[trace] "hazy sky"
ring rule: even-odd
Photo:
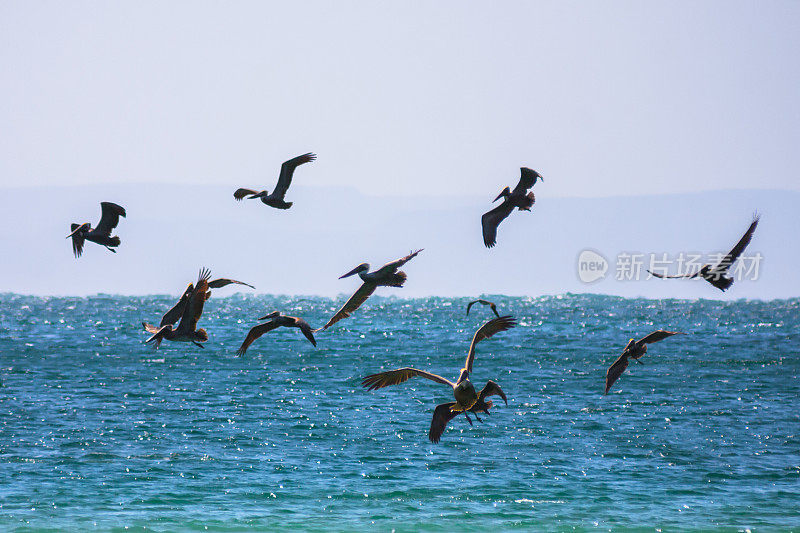
[[[658,297],[721,297],[717,289],[687,282],[581,284],[576,277],[576,256],[588,247],[612,257],[621,252],[721,251],[733,245],[758,209],[765,215],[751,247],[765,255],[763,279],[738,285],[725,298],[800,296],[800,281],[792,272],[800,257],[795,234],[800,218],[800,60],[800,2],[278,2],[2,2],[0,6],[0,241],[9,253],[0,264],[0,290],[34,294],[179,293],[203,265],[218,275],[248,280],[263,292],[330,295],[353,290],[359,281],[336,279],[363,260],[378,266],[415,248],[427,248],[409,267],[409,284],[395,295],[506,293],[527,295],[591,291]],[[522,164],[540,170],[546,180],[536,186],[537,203],[533,213],[515,214],[500,227],[498,247],[487,251],[480,239],[480,215],[503,186],[515,184]],[[129,214],[117,231],[124,242],[116,255],[90,243],[84,258],[73,259],[67,235],[70,222],[97,222],[102,199],[124,204]],[[273,189],[280,162],[312,150],[319,160],[299,168],[288,198],[296,206],[279,212],[254,202],[236,203],[230,195],[237,186]],[[719,189],[761,189],[761,193],[696,194]]]
[[[0,3],[0,178],[5,186],[156,182],[272,187],[281,161],[309,150],[320,157],[295,177],[307,186],[349,186],[368,194],[463,194],[489,199],[517,177],[519,165],[535,167],[545,176],[547,196],[604,196],[754,187],[800,190],[800,60],[800,2],[337,2],[4,2]]]

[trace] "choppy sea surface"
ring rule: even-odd
[[[590,294],[531,298],[493,297],[502,313],[517,317],[519,325],[479,344],[472,379],[479,386],[492,378],[506,391],[509,401],[471,427],[462,416],[453,420],[437,446],[426,438],[434,405],[453,399],[449,389],[421,378],[369,393],[359,385],[362,376],[386,369],[412,365],[456,379],[475,329],[491,317],[487,308],[476,307],[465,317],[466,298],[401,299],[373,297],[351,317],[318,334],[316,350],[294,329],[281,328],[258,339],[243,357],[234,353],[257,317],[277,309],[320,326],[344,299],[243,296],[219,297],[216,290],[200,320],[211,336],[204,348],[166,341],[157,352],[143,344],[142,319],[156,323],[177,297],[56,298],[0,294],[0,531],[154,530],[376,530],[380,531],[633,529],[704,530],[800,530],[800,300],[730,302],[627,299]],[[688,332],[651,345],[642,365],[632,364],[607,396],[602,396],[605,372],[629,339],[662,328]]]

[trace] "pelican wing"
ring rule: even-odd
[[[478,402],[483,401],[487,396],[497,395],[501,397],[507,406],[507,397],[497,383],[491,380],[489,380],[480,392],[478,398]]]
[[[520,180],[512,192],[512,194],[517,195],[521,195],[523,194],[534,185],[538,177],[538,173],[526,167],[522,167]]]
[[[629,365],[629,359],[627,353],[627,348],[610,367],[607,372],[605,390],[604,394],[607,394],[609,390],[618,378],[622,375]]]
[[[361,286],[334,315],[322,328],[323,330],[327,329],[334,324],[339,321],[350,316],[352,312],[359,308],[369,297],[376,290],[377,286],[375,283],[368,282],[364,282]]]
[[[279,327],[281,325],[276,321],[271,321],[266,323],[255,326],[249,331],[245,339],[240,347],[237,351],[237,355],[243,355],[251,344],[262,335]]]
[[[387,263],[375,272],[375,274],[383,274],[387,275],[397,271],[401,267],[409,261],[418,255],[424,249],[421,249],[411,252],[407,255],[398,259]]]
[[[194,284],[190,283],[177,303],[163,315],[162,319],[159,325],[161,327],[168,324],[172,325],[182,318],[188,301],[192,294],[194,289]]]
[[[721,260],[719,264],[714,267],[714,271],[718,273],[725,273],[728,269],[743,252],[751,240],[760,219],[760,215],[756,214],[751,224],[748,229],[731,251]]]
[[[283,198],[288,190],[292,180],[294,170],[297,166],[316,160],[316,155],[312,153],[307,153],[286,161],[282,164],[278,182],[272,194]]]
[[[452,407],[455,406],[455,402],[449,402],[437,406],[434,411],[429,432],[429,439],[433,444],[438,443],[449,421],[461,414],[461,411],[452,411]]]
[[[416,376],[423,377],[432,381],[446,385],[455,388],[454,383],[438,375],[410,367],[407,367],[373,374],[363,378],[362,385],[370,390],[376,390],[387,386],[401,384]]]
[[[497,333],[515,327],[516,321],[512,316],[508,315],[502,317],[490,320],[478,329],[473,338],[471,343],[464,367],[468,372],[472,372],[472,368],[474,360],[476,345],[481,341],[492,336]]]
[[[81,225],[73,223],[71,226],[71,236],[73,251],[76,258],[80,257],[82,253],[85,240],[79,229],[91,226],[87,223]]]
[[[667,275],[661,274],[647,270],[646,271],[655,277],[663,279],[687,278],[694,278],[699,276],[699,270],[691,274],[673,275]]]
[[[299,318],[295,318],[295,325],[312,344],[316,348],[317,344],[313,334],[313,330],[309,324],[304,320]]]
[[[126,216],[126,212],[124,208],[112,202],[101,202],[101,219],[94,231],[101,234],[110,235],[111,231],[118,225],[120,216],[124,217]]]
[[[238,188],[234,193],[234,197],[237,201],[241,201],[243,199],[247,196],[253,195],[258,193],[259,191],[243,188]]]
[[[220,288],[232,284],[238,284],[247,286],[255,290],[255,287],[247,283],[235,280],[224,278],[219,278],[214,280],[213,280],[208,283],[209,288],[213,289]]]
[[[504,200],[501,204],[490,211],[482,215],[481,219],[483,236],[485,246],[489,248],[495,246],[496,242],[497,229],[500,223],[513,211],[514,207],[510,202]]]
[[[210,277],[210,271],[204,269],[200,271],[198,280],[185,307],[184,311],[177,329],[189,331],[195,331],[199,320],[202,314],[205,301],[208,299],[208,280]]]
[[[476,303],[480,303],[480,304],[489,306],[495,315],[499,318],[500,316],[496,309],[496,305],[492,302],[482,299],[472,300],[468,305],[466,314],[469,315],[470,308]]]
[[[643,343],[645,344],[657,342],[664,339],[677,334],[685,334],[681,332],[677,332],[662,330],[658,330],[651,333],[638,341],[638,343]]]

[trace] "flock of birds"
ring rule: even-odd
[[[455,401],[440,404],[434,410],[428,438],[437,444],[449,421],[463,413],[471,426],[470,412],[479,422],[478,412],[488,415],[493,403],[486,398],[497,395],[507,404],[507,397],[498,384],[490,379],[478,393],[470,380],[477,344],[483,340],[516,326],[513,316],[500,316],[494,303],[479,298],[469,303],[466,310],[467,316],[475,303],[489,307],[496,317],[483,324],[474,334],[465,363],[455,382],[427,371],[409,367],[386,371],[366,376],[361,382],[369,391],[403,383],[414,377],[421,377],[449,387]],[[369,263],[362,263],[339,278],[359,275],[362,285],[322,327],[314,329],[302,318],[284,315],[278,310],[257,319],[264,322],[251,328],[236,353],[243,356],[254,341],[263,335],[280,327],[298,328],[313,346],[317,345],[314,333],[326,330],[341,320],[351,316],[380,286],[403,287],[408,276],[400,268],[419,254],[422,250],[416,250],[371,272]],[[250,284],[227,278],[212,279],[209,269],[201,269],[196,283],[189,284],[176,304],[164,314],[158,326],[143,322],[143,327],[151,336],[145,341],[158,348],[162,341],[189,342],[202,348],[209,337],[205,329],[196,327],[202,315],[205,302],[211,295],[210,290],[236,284],[255,288]],[[535,195],[529,191],[542,176],[534,170],[522,167],[520,180],[513,190],[506,186],[492,202],[503,199],[502,203],[481,216],[483,241],[486,247],[493,248],[496,244],[498,226],[515,210],[530,211],[535,202]],[[121,242],[120,237],[110,235],[126,212],[123,207],[111,202],[101,202],[101,220],[93,229],[90,223],[72,224],[70,237],[76,258],[81,256],[85,241],[97,243],[114,252]],[[277,184],[272,192],[240,188],[233,193],[236,200],[259,199],[268,206],[284,210],[293,206],[285,198],[297,166],[316,160],[316,154],[307,153],[283,162]],[[748,245],[759,222],[757,213],[749,228],[729,253],[716,265],[703,265],[696,273],[674,276],[650,273],[660,278],[702,278],[724,292],[734,282],[726,273]],[[683,332],[657,330],[638,340],[630,339],[622,353],[606,371],[605,395],[627,368],[631,359],[642,365],[640,359],[647,351],[647,345]]]

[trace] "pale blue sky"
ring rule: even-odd
[[[331,295],[354,290],[354,284],[336,278],[364,260],[377,266],[419,247],[427,248],[408,268],[409,282],[397,295],[506,293],[527,295],[590,291],[657,297],[721,297],[713,287],[682,282],[620,284],[611,279],[589,287],[578,282],[574,262],[580,250],[591,247],[611,256],[620,252],[722,251],[737,241],[756,209],[765,214],[751,248],[766,255],[762,280],[735,285],[725,298],[799,296],[800,284],[792,269],[800,260],[795,233],[800,224],[800,60],[800,2],[196,2],[4,2],[0,4],[0,239],[8,253],[0,265],[0,291],[42,294],[179,293],[201,266],[256,284],[260,292]],[[536,185],[537,203],[532,213],[516,213],[500,226],[497,249],[485,250],[480,238],[480,216],[503,186],[515,184],[522,164],[540,170],[546,180]],[[85,256],[75,261],[65,237],[71,222],[97,221],[103,199],[123,204],[130,214],[117,231],[123,242],[117,255],[89,243]],[[238,205],[230,196],[237,186],[273,189],[280,162],[312,150],[319,160],[299,168],[287,198],[296,206],[282,213],[250,201]],[[723,189],[794,191],[705,195],[696,192]],[[589,204],[574,197],[612,197]]]
[[[604,196],[755,187],[799,190],[800,136],[800,3],[796,2],[264,2],[6,2],[0,3],[0,180],[7,185],[37,185],[154,182],[272,187],[280,161],[307,151],[317,151],[320,159],[297,176],[303,184],[349,186],[369,194],[471,194],[486,198],[514,179],[521,164],[541,170],[550,196]]]

